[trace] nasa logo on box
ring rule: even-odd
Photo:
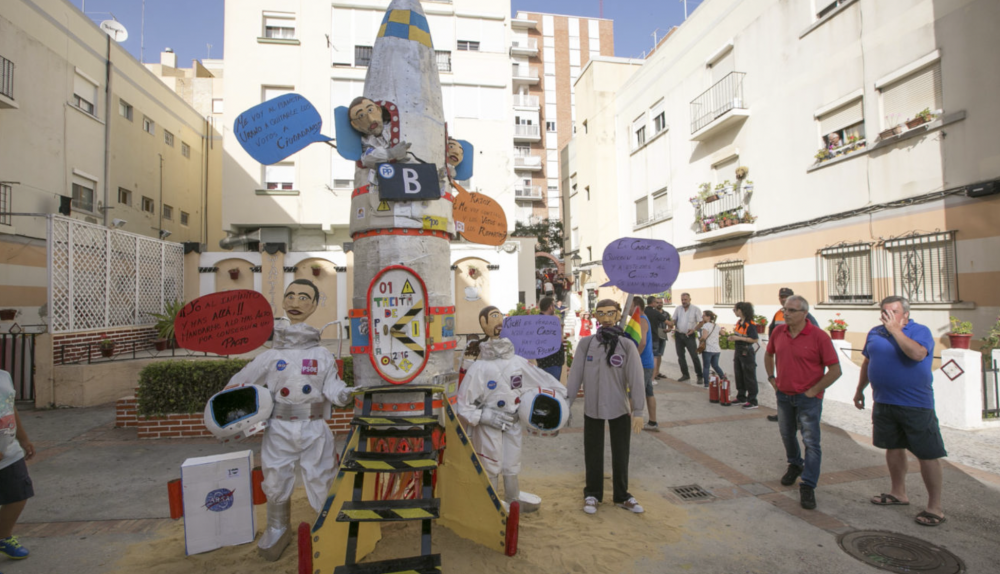
[[[318,365],[317,360],[313,359],[303,359],[302,364],[301,374],[306,375],[314,375],[318,374]]]

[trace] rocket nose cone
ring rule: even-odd
[[[419,0],[392,0],[388,6],[387,11],[396,10],[408,10],[415,11],[421,14],[424,14],[421,4]]]

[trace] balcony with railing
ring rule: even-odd
[[[0,55],[0,108],[9,107],[17,107],[14,101],[14,63]]]
[[[536,125],[514,125],[514,141],[536,142],[541,140],[540,130],[540,126]]]
[[[696,232],[695,241],[704,242],[729,237],[733,237],[751,234],[756,230],[755,218],[750,211],[750,201],[753,191],[753,184],[747,183],[714,190],[707,190],[708,184],[703,184],[702,193],[690,199],[696,210]]]
[[[514,167],[516,170],[537,171],[541,170],[543,166],[542,155],[530,153],[524,153],[515,151],[514,163]]]
[[[523,94],[513,94],[513,106],[516,108],[535,109],[539,109],[540,105],[540,101],[538,96]]]
[[[522,38],[513,38],[511,46],[511,54],[533,57],[538,55],[538,43],[536,38]]]
[[[731,72],[710,88],[692,101],[690,105],[691,121],[691,141],[701,141],[712,136],[727,128],[742,122],[749,116],[749,108],[744,97],[743,83],[746,74],[742,72]]]
[[[541,186],[518,184],[515,187],[515,200],[527,200],[540,201],[544,200]]]
[[[447,51],[435,50],[435,60],[439,72],[451,72],[452,70],[451,52]]]
[[[534,85],[539,83],[539,73],[538,69],[516,64],[512,68],[512,79],[514,86],[521,85]]]

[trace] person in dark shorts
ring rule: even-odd
[[[932,364],[935,339],[929,329],[910,319],[910,304],[904,297],[892,296],[881,301],[881,325],[870,330],[863,351],[864,358],[854,402],[857,409],[865,409],[864,389],[871,383],[874,402],[872,416],[874,446],[885,449],[891,482],[890,492],[872,496],[871,503],[878,505],[909,505],[906,489],[907,449],[919,460],[921,475],[928,492],[927,508],[914,518],[919,525],[934,527],[946,521],[941,504],[942,474],[940,459],[947,456],[934,407]]]
[[[662,310],[662,299],[654,295],[647,297],[644,313],[648,319],[650,324],[650,334],[652,342],[652,351],[654,359],[654,378],[665,378],[660,373],[660,368],[663,352],[664,354],[666,343],[666,338],[661,336],[661,334],[665,335],[667,327],[665,321],[669,319],[669,315]]]
[[[33,486],[27,469],[26,460],[34,456],[35,451],[21,423],[15,404],[15,392],[10,374],[5,371],[0,371],[0,552],[13,559],[23,559],[28,557],[29,553],[28,549],[22,546],[13,534],[14,527],[29,498],[34,496]]]

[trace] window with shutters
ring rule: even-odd
[[[644,113],[639,117],[633,121],[631,130],[633,135],[631,143],[631,149],[636,150],[643,146],[646,141],[646,133],[645,129],[646,125],[646,114]]]
[[[457,40],[457,49],[460,51],[480,51],[480,41]]]
[[[264,37],[275,39],[295,39],[295,14],[283,12],[268,12],[266,10],[263,14]]]
[[[354,63],[355,67],[368,67],[371,61],[373,49],[371,46],[355,46],[355,59]]]
[[[960,301],[957,280],[957,260],[955,240],[955,231],[938,232],[929,233],[914,233],[881,241],[882,275],[890,278],[885,287],[889,293],[906,297],[912,303],[952,303]]]
[[[732,305],[744,300],[744,262],[740,260],[727,260],[715,264],[714,301],[715,305]]]
[[[295,190],[295,168],[294,163],[279,163],[274,165],[265,166],[265,179],[264,183],[267,190]]]
[[[820,301],[824,303],[837,304],[870,304],[875,302],[872,277],[872,244],[867,242],[851,243],[843,242],[820,250],[818,254],[818,262]]]
[[[883,117],[882,129],[888,129],[914,118],[924,109],[938,114],[943,107],[942,87],[940,62],[933,63],[899,80],[880,88]]]
[[[187,212],[181,211],[180,214],[180,224],[183,226],[188,226],[189,224],[189,215]]]
[[[652,220],[657,221],[669,218],[671,214],[669,200],[668,190],[665,187],[661,189],[653,192],[652,196],[653,200]]]
[[[174,135],[170,132],[164,129],[164,143],[170,147],[174,147]]]
[[[97,89],[97,85],[77,71],[74,78],[74,89],[73,96],[71,101],[74,106],[88,114],[96,116]]]
[[[635,225],[638,226],[650,221],[649,213],[648,198],[644,197],[635,202]]]
[[[821,140],[821,146],[828,150],[835,155],[839,155],[843,152],[866,146],[866,140],[864,124],[863,98],[858,98],[837,108],[815,116],[818,124]]]
[[[134,120],[133,119],[133,106],[132,106],[123,100],[119,98],[119,114],[123,117],[130,121]]]

